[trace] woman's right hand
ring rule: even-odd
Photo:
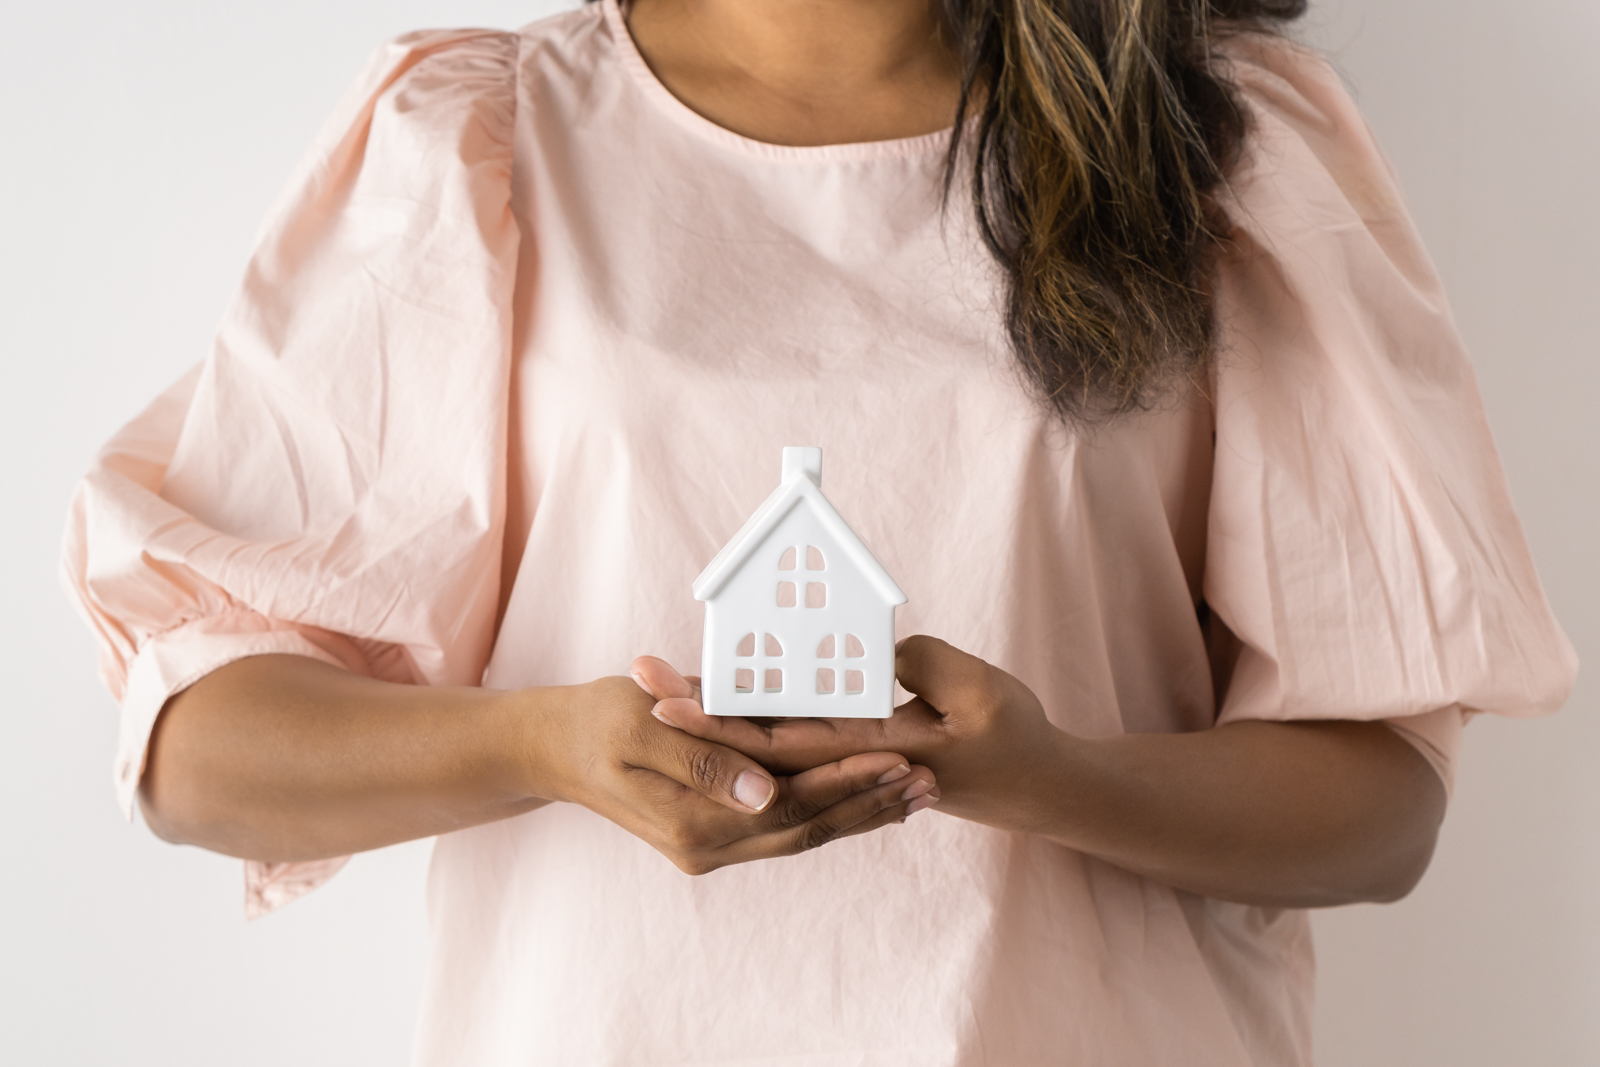
[[[658,660],[640,658],[639,683],[621,676],[578,686],[509,690],[396,684],[363,677],[311,658],[264,654],[221,666],[169,701],[153,732],[141,793],[149,825],[162,837],[268,863],[324,859],[520,815],[556,799],[582,804],[644,839],[686,872],[701,873],[744,860],[791,854],[898,820],[935,792],[932,772],[893,753],[869,751],[781,778],[737,751],[678,730],[651,715],[659,698],[694,696],[691,684]],[[659,687],[653,697],[640,684]]]
[[[859,754],[787,777],[774,776],[737,750],[697,738],[657,720],[651,712],[658,699],[692,696],[692,691],[649,693],[642,686],[660,681],[638,676],[605,678],[566,690],[565,698],[536,717],[530,738],[537,796],[584,805],[641,838],[688,874],[703,874],[730,864],[803,852],[831,841],[903,820],[914,799],[937,790],[932,772],[888,751]]]

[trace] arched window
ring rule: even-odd
[[[782,693],[784,686],[782,669],[758,663],[748,668],[737,668],[735,672],[735,690],[740,693],[755,693],[757,674],[761,675],[762,691],[769,693]],[[759,645],[764,660],[781,659],[786,651],[776,634],[761,633]],[[758,649],[757,634],[752,632],[745,634],[736,647],[736,656],[755,658]]]
[[[820,694],[835,694],[838,682],[836,668],[829,666],[816,668],[816,692]],[[844,671],[844,695],[862,695],[865,690],[864,670],[849,669]],[[816,658],[820,660],[832,660],[838,656],[840,643],[836,635],[827,635],[821,639],[816,650]],[[846,658],[864,658],[866,654],[864,645],[855,634],[844,634],[843,639],[843,651]]]

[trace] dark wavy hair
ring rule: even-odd
[[[1215,330],[1208,270],[1226,228],[1211,197],[1238,155],[1247,132],[1246,114],[1215,58],[1215,44],[1223,34],[1272,31],[1305,12],[1306,0],[944,0],[944,11],[965,71],[957,119],[947,157],[946,198],[962,165],[970,167],[972,198],[981,234],[1005,275],[1005,326],[1027,385],[1068,422],[1082,424],[1147,407],[1172,384],[1193,378],[1212,358]]]
[[[1213,358],[1215,329],[1209,272],[1227,229],[1212,196],[1241,152],[1248,119],[1215,54],[1221,36],[1246,32],[1273,32],[1304,13],[1308,0],[942,0],[944,16],[964,72],[945,171],[945,203],[964,165],[969,168],[971,196],[980,232],[1005,277],[1005,326],[1024,380],[1038,398],[1068,422],[1081,425],[1148,407],[1173,385],[1194,379]]]

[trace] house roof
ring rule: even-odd
[[[821,448],[784,448],[783,476],[779,485],[728,543],[721,549],[695,581],[692,588],[695,599],[705,601],[714,598],[754,551],[795,507],[808,507],[845,556],[853,562],[889,604],[905,604],[908,598],[820,490]]]

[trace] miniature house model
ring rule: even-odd
[[[894,608],[908,598],[821,492],[821,448],[788,446],[783,452],[780,485],[695,580],[693,594],[706,605],[702,668],[702,696],[706,712],[715,715],[852,717],[888,718],[892,713],[894,689]]]

